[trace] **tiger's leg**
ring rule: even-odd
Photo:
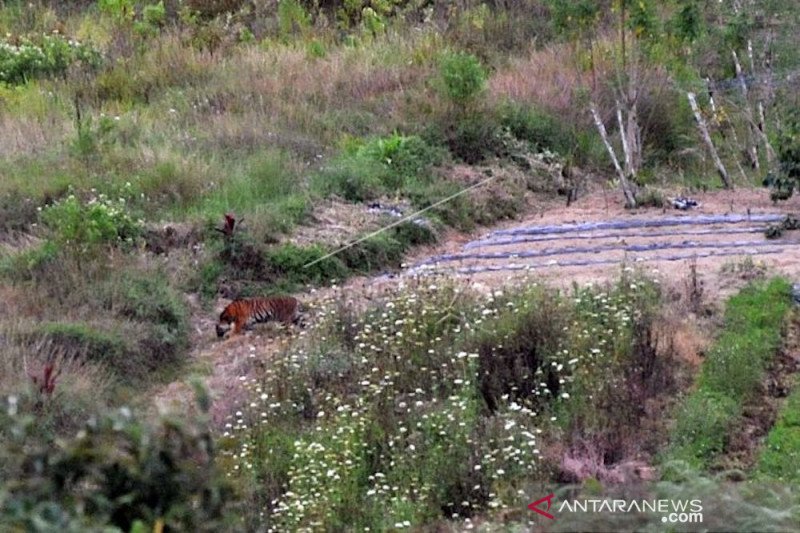
[[[235,322],[233,327],[232,336],[237,335],[242,333],[246,325],[246,320],[240,317],[238,317]]]

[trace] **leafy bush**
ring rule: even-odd
[[[125,200],[121,198],[114,200],[101,193],[83,202],[73,194],[44,208],[41,213],[42,220],[52,232],[55,242],[72,250],[80,252],[87,252],[101,245],[129,244],[141,234],[142,224],[130,215]]]
[[[101,59],[101,54],[90,46],[56,34],[52,34],[34,38],[22,37],[11,40],[0,40],[0,82],[12,84],[20,84],[32,79],[43,76],[64,74],[69,66],[77,62],[83,63],[91,67],[99,66]]]
[[[787,116],[783,123],[783,127],[778,137],[777,152],[779,167],[776,174],[770,172],[763,181],[763,186],[771,188],[770,197],[774,202],[786,200],[792,197],[795,191],[800,185],[800,113],[793,110]]]
[[[322,246],[316,245],[302,247],[292,244],[286,244],[267,251],[266,260],[269,269],[277,277],[284,278],[293,283],[303,284],[308,283],[320,283],[335,279],[341,280],[347,277],[347,267],[336,256],[323,259],[310,267],[306,268],[307,264],[320,259],[328,253]]]
[[[677,424],[668,456],[670,460],[678,459],[687,461],[692,467],[700,467],[708,465],[707,460],[724,451],[739,409],[738,402],[727,396],[710,391],[700,390],[687,398],[676,415]]]
[[[388,190],[393,191],[399,190],[408,180],[416,179],[422,181],[429,181],[429,176],[425,175],[432,167],[441,163],[445,157],[445,151],[437,146],[433,146],[418,136],[404,136],[396,134],[387,137],[375,139],[359,147],[355,152],[354,156],[359,159],[364,159],[381,163],[386,167],[386,173],[382,175],[383,184]]]
[[[58,347],[71,356],[80,357],[86,360],[106,365],[113,370],[120,370],[120,365],[129,371],[128,364],[133,350],[127,339],[115,332],[106,332],[99,329],[90,324],[82,322],[53,322],[40,324],[36,329],[36,335]]]
[[[187,0],[183,3],[189,10],[203,18],[212,18],[227,13],[233,12],[241,8],[244,4],[244,0]]]
[[[178,363],[188,344],[188,331],[189,325],[186,306],[180,293],[172,287],[164,276],[156,272],[124,272],[112,278],[108,285],[108,301],[111,307],[120,318],[138,323],[144,331],[138,341],[137,353],[134,362],[139,367],[134,374],[143,371],[155,371],[173,366]]]
[[[15,531],[81,531],[94,530],[135,531],[168,530],[217,531],[225,526],[225,511],[233,496],[229,485],[223,482],[215,467],[213,440],[203,424],[189,425],[176,419],[159,419],[152,429],[133,418],[127,408],[91,419],[77,435],[56,443],[32,439],[37,419],[29,413],[20,411],[15,396],[0,402],[0,426],[4,438],[0,446],[0,455],[5,472],[0,489],[0,529]]]
[[[11,255],[4,257],[0,257],[0,275],[1,275],[13,280],[24,281],[35,279],[46,267],[58,259],[59,251],[58,246],[48,240],[39,246],[32,247],[16,254]]]
[[[417,136],[405,136],[394,134],[387,137],[373,139],[363,144],[357,144],[349,150],[329,167],[320,172],[314,179],[314,187],[323,195],[336,194],[349,201],[359,202],[376,198],[382,194],[400,192],[413,184],[431,182],[430,172],[433,167],[442,163],[446,155],[445,150],[424,140]]]
[[[445,96],[458,107],[462,108],[475,101],[485,87],[488,74],[476,56],[466,53],[452,52],[444,55],[440,61],[440,74],[442,81],[442,90]]]
[[[501,131],[493,116],[486,113],[468,113],[453,120],[447,119],[440,134],[450,151],[454,156],[468,164],[477,164],[487,158],[502,154],[503,146],[500,136]]]
[[[537,151],[548,150],[568,157],[575,148],[576,140],[573,133],[563,120],[531,107],[511,102],[503,105],[499,111],[499,122],[501,126],[508,129],[512,135],[518,139],[526,141]]]

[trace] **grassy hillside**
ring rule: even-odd
[[[517,0],[507,2],[387,0],[307,1],[185,0],[11,1],[0,2],[0,393],[0,472],[21,482],[0,487],[0,526],[84,529],[112,524],[125,531],[227,527],[239,517],[249,525],[393,528],[398,523],[425,526],[504,509],[527,482],[560,476],[556,462],[502,446],[503,438],[522,439],[525,416],[540,416],[526,431],[582,461],[599,452],[611,464],[633,453],[644,400],[666,401],[679,377],[655,363],[654,322],[667,303],[652,282],[624,277],[617,286],[565,295],[537,287],[527,294],[498,296],[487,308],[476,296],[432,289],[385,300],[405,316],[340,306],[307,339],[278,358],[282,379],[269,372],[251,377],[255,405],[274,394],[267,427],[235,414],[217,460],[205,420],[140,424],[127,408],[147,406],[154,391],[185,374],[198,318],[222,300],[330,285],[354,275],[393,271],[415,247],[434,244],[447,234],[522,216],[541,198],[572,199],[597,186],[611,187],[618,202],[638,207],[663,204],[666,191],[723,187],[696,124],[686,92],[695,92],[712,141],[734,186],[798,176],[796,71],[798,62],[797,10],[792,2],[737,3]],[[699,390],[724,388],[722,416],[730,417],[774,348],[777,325],[771,321],[745,345],[765,357],[748,360],[733,331],[713,358],[736,376],[704,370]],[[339,459],[352,462],[311,506],[315,478]],[[418,210],[426,211],[333,256],[328,253]],[[621,169],[617,172],[590,109],[596,110]],[[69,490],[98,484],[108,488],[102,499]],[[362,357],[381,341],[392,348],[366,364]],[[761,469],[772,472],[782,459],[764,453]],[[415,446],[420,453],[401,459],[394,446]],[[153,495],[161,479],[173,489],[165,499]],[[115,466],[117,447],[126,449],[124,473]],[[374,494],[391,489],[389,513]],[[367,324],[396,318],[379,334]],[[185,491],[177,487],[185,469],[192,474]],[[209,510],[207,518],[191,515],[198,504]],[[567,336],[549,329],[575,325]],[[357,405],[350,419],[338,409]],[[319,454],[317,436],[332,455]],[[414,316],[418,302],[431,314]],[[228,473],[234,490],[217,479]],[[384,490],[377,473],[392,479]],[[771,443],[786,438],[778,427]],[[598,449],[578,451],[584,441]]]

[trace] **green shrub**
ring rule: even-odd
[[[278,26],[281,36],[286,37],[307,31],[311,24],[311,18],[309,14],[298,0],[279,0],[277,7]],[[317,58],[323,56],[313,56]]]
[[[391,191],[395,191],[399,189],[409,180],[429,181],[430,177],[426,175],[432,167],[441,163],[445,156],[444,150],[439,147],[431,145],[418,136],[402,136],[397,133],[387,137],[371,140],[357,149],[354,154],[356,158],[379,162],[386,167],[386,172],[381,175],[384,186]]]
[[[52,75],[64,75],[68,67],[76,63],[82,63],[92,67],[98,67],[101,61],[101,54],[89,46],[56,34],[44,35],[35,38],[21,37],[12,42],[7,39],[0,41],[0,82],[12,84],[20,84],[34,78]]]
[[[528,106],[510,102],[502,106],[499,111],[499,122],[501,126],[508,129],[512,135],[518,139],[528,141],[536,151],[547,150],[566,156],[570,155],[575,149],[576,141],[572,132],[562,119],[553,116],[547,113]]]
[[[4,276],[10,279],[20,281],[26,281],[35,279],[49,265],[58,259],[59,249],[53,242],[47,241],[40,245],[25,250],[16,254],[0,257],[0,275]]]
[[[503,147],[500,137],[500,130],[492,115],[477,113],[471,113],[456,119],[454,123],[445,126],[443,134],[447,145],[450,151],[454,156],[468,164],[476,164],[492,156],[500,155],[503,151]]]
[[[245,0],[187,0],[183,3],[189,11],[198,15],[203,18],[212,18],[227,13],[235,12],[243,6]]]
[[[462,108],[475,101],[485,87],[487,78],[487,72],[475,56],[468,53],[451,52],[446,54],[441,58],[439,68],[442,81],[442,89],[445,96],[458,107]]]
[[[18,193],[9,193],[0,196],[0,231],[4,232],[24,230],[37,220],[38,215],[36,202]]]
[[[112,199],[101,193],[84,202],[80,200],[73,194],[48,206],[42,210],[41,217],[45,225],[51,230],[55,242],[71,250],[82,252],[87,252],[101,245],[131,244],[141,233],[141,223],[130,215],[124,199]]]
[[[314,188],[324,195],[336,194],[349,201],[360,202],[373,199],[383,194],[401,192],[408,184],[427,183],[432,181],[430,173],[433,167],[442,163],[445,158],[445,150],[438,146],[431,144],[417,136],[405,136],[394,134],[387,137],[373,139],[363,144],[358,144],[349,150],[329,167],[318,174],[314,179]]]
[[[56,442],[46,442],[34,438],[37,418],[32,413],[19,411],[16,397],[0,402],[0,427],[5,441],[0,443],[0,456],[7,474],[0,485],[0,529],[8,531],[149,531],[162,529],[176,531],[217,531],[228,528],[225,514],[233,495],[230,485],[224,482],[216,469],[212,437],[203,423],[188,424],[181,420],[161,418],[152,425],[135,420],[127,408],[90,419],[78,434]]]
[[[104,331],[89,323],[83,322],[46,322],[38,325],[35,331],[35,336],[45,340],[62,349],[65,353],[107,366],[111,370],[117,372],[121,371],[132,370],[134,350],[130,340],[117,333]]]
[[[373,199],[383,194],[384,190],[383,184],[388,171],[382,163],[375,161],[352,157],[344,157],[323,170],[313,178],[313,186],[321,194],[325,196],[335,194],[348,201],[355,202],[361,202]]]
[[[119,317],[139,323],[144,331],[139,341],[137,359],[144,369],[152,371],[172,366],[179,362],[188,344],[188,330],[189,326],[186,306],[180,294],[172,288],[163,273],[153,272],[125,272],[111,279],[109,286],[110,295],[109,303]]]
[[[333,280],[343,280],[348,274],[347,268],[340,259],[334,256],[322,260],[307,269],[305,265],[320,259],[328,253],[321,245],[313,245],[304,247],[291,244],[286,244],[266,251],[266,260],[268,267],[275,277],[284,278],[293,283],[303,284],[308,283],[318,284]]]

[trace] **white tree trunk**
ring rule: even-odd
[[[628,179],[620,164],[613,148],[609,141],[607,132],[594,103],[590,103],[590,108],[595,124],[601,136],[603,142],[611,158],[620,179],[620,183],[626,203],[626,207],[632,208],[636,207],[636,201],[634,192]],[[625,134],[621,132],[621,137]]]
[[[725,188],[729,189],[733,188],[728,174],[723,164],[718,155],[711,138],[706,124],[698,107],[694,93],[688,91],[687,95],[701,134],[707,146]]]

